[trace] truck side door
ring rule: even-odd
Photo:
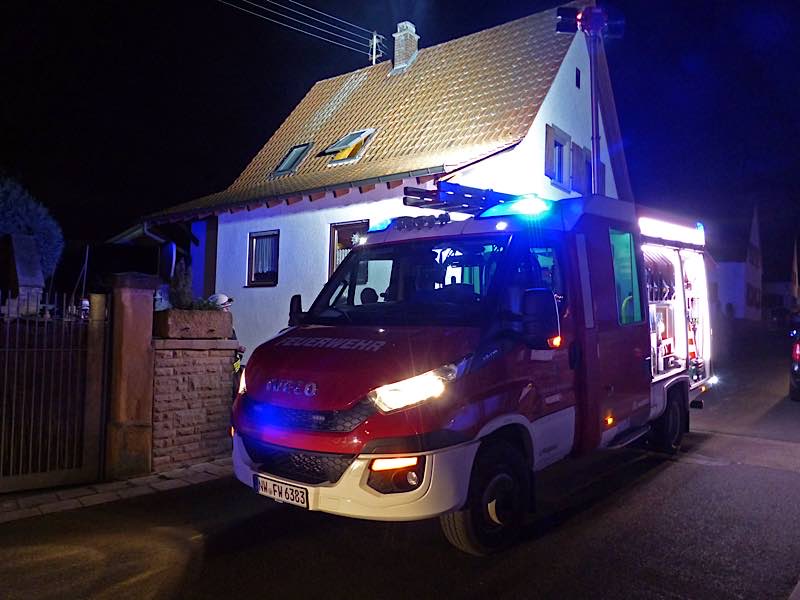
[[[592,338],[593,348],[587,343],[582,353],[586,363],[585,400],[587,407],[586,414],[598,420],[599,434],[596,443],[605,445],[621,432],[646,422],[650,409],[649,332],[642,282],[642,260],[632,224],[610,221],[597,217],[584,218],[581,229],[585,231],[593,307],[595,326],[593,336],[585,336],[586,343]],[[587,432],[592,430],[592,423],[587,423]]]

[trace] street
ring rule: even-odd
[[[519,545],[496,557],[476,558],[459,553],[444,541],[436,521],[400,524],[355,521],[274,504],[229,478],[162,493],[0,525],[0,598],[34,598],[420,598],[788,598],[800,578],[800,405],[787,399],[788,339],[776,333],[749,335],[718,370],[722,385],[707,397],[704,411],[692,411],[692,430],[677,458],[656,454],[643,447],[604,452],[559,465],[537,477],[539,509]]]

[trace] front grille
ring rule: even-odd
[[[265,472],[296,481],[311,484],[336,483],[354,460],[355,455],[343,454],[318,453],[272,445],[244,437],[243,441],[246,450],[251,459]]]
[[[367,400],[363,400],[352,407],[344,410],[324,411],[305,410],[282,407],[266,403],[256,402],[248,397],[245,402],[250,405],[245,407],[260,422],[272,424],[284,428],[311,431],[340,432],[351,432],[376,411],[375,406]]]

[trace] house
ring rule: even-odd
[[[300,293],[307,308],[335,267],[370,226],[391,217],[431,213],[403,204],[404,186],[433,187],[439,180],[515,194],[534,194],[553,200],[590,193],[591,133],[589,55],[584,34],[556,34],[556,8],[431,47],[420,47],[420,37],[412,23],[401,22],[394,36],[394,59],[316,83],[235,181],[223,191],[167,209],[146,219],[151,228],[170,223],[190,223],[193,237],[204,242],[191,249],[196,281],[208,281],[212,271],[215,290],[233,296],[236,330],[242,343],[251,349],[287,325],[290,296]],[[605,56],[601,51],[598,67],[601,151],[601,194],[633,201]]]
[[[764,284],[763,303],[765,311],[765,317],[769,318],[773,316],[779,317],[783,314],[797,311],[800,306],[800,284],[798,275],[797,240],[793,239],[791,243],[791,253],[786,261],[777,260],[775,266],[764,272]]]
[[[758,210],[755,206],[749,228],[737,233],[731,225],[720,229],[727,235],[725,244],[720,241],[710,244],[710,253],[716,262],[716,269],[709,273],[710,287],[713,295],[714,289],[720,304],[720,309],[726,314],[738,319],[757,320],[762,319],[762,285],[763,271],[761,245],[759,227]]]

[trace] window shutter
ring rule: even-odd
[[[572,190],[585,195],[588,191],[585,189],[586,179],[584,153],[583,148],[573,142],[571,145],[571,187]]]
[[[552,179],[556,177],[554,153],[555,133],[553,127],[550,125],[546,125],[545,146],[545,160],[544,171],[546,176]]]

